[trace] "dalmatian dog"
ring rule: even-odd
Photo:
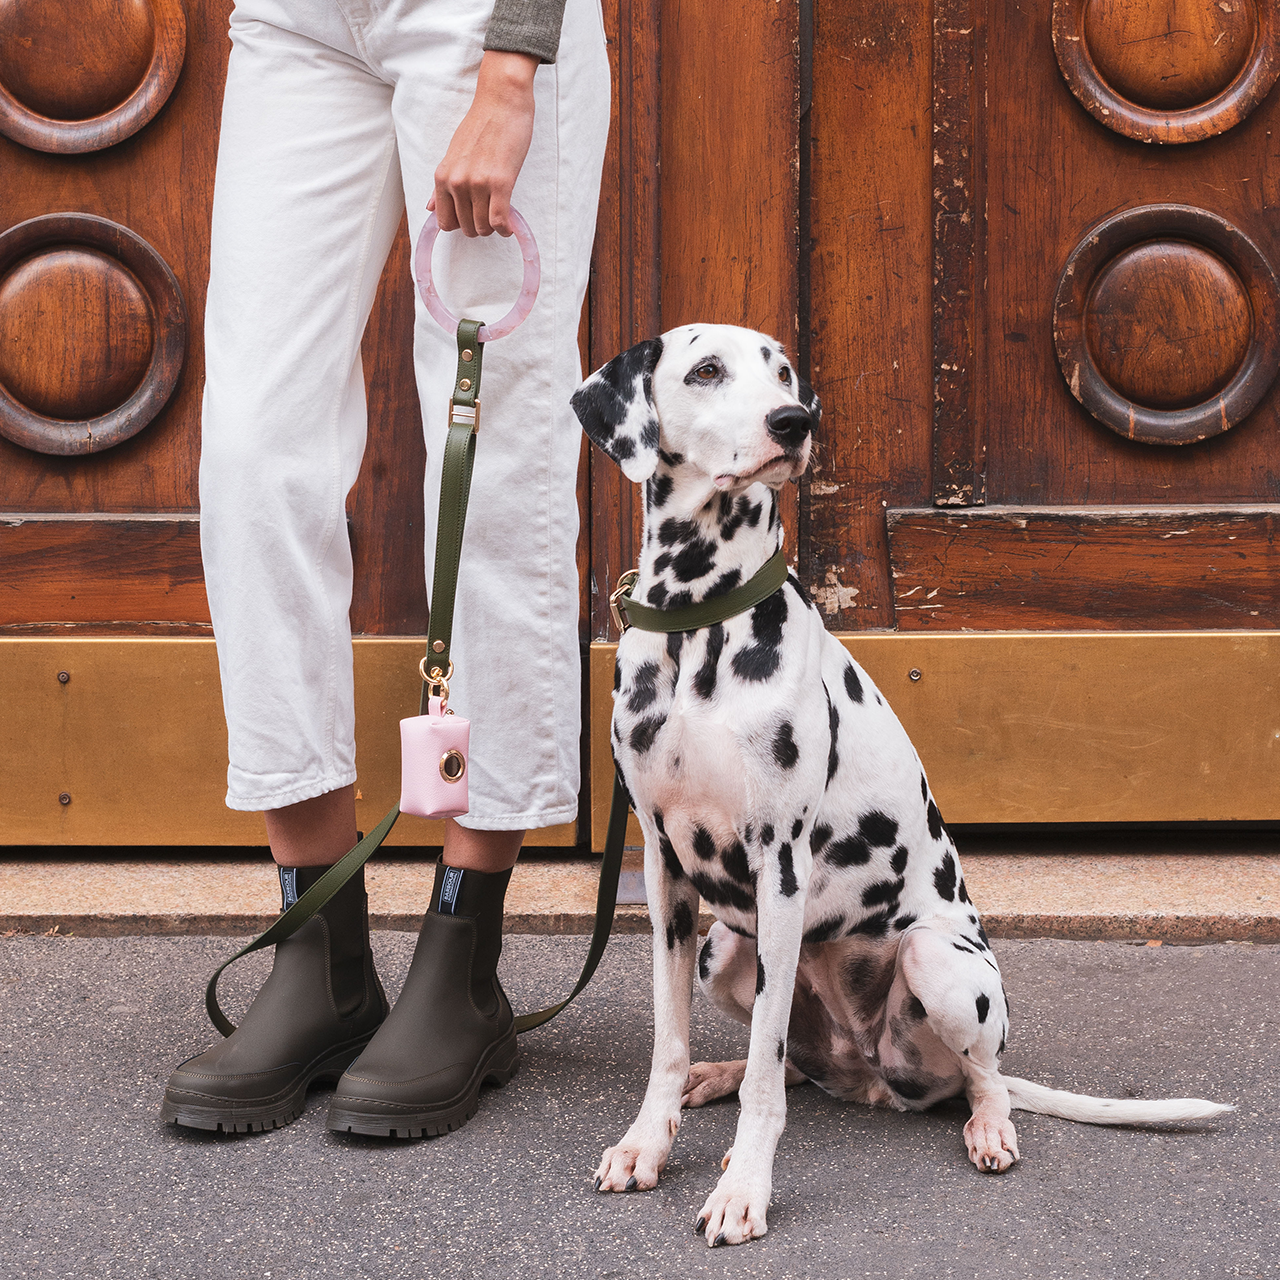
[[[685,634],[627,630],[618,647],[611,743],[645,837],[645,880],[654,932],[655,1033],[651,1072],[640,1114],[618,1144],[605,1150],[594,1181],[599,1192],[654,1188],[680,1125],[681,1110],[738,1091],[740,1111],[735,1140],[695,1225],[710,1245],[740,1243],[765,1234],[775,1149],[785,1123],[785,1086],[810,1080],[840,1099],[915,1111],[964,1093],[973,1111],[963,1131],[969,1157],[980,1171],[1001,1173],[1020,1157],[1010,1107],[1100,1124],[1200,1119],[1231,1109],[1192,1098],[1162,1102],[1098,1099],[1056,1091],[1000,1074],[1010,1015],[1001,977],[919,758],[897,718],[868,676],[827,629],[794,575],[775,592],[738,617]],[[585,433],[644,490],[645,523],[635,600],[667,609],[706,600],[748,581],[782,544],[777,491],[805,471],[821,406],[778,342],[757,332],[722,325],[690,325],[632,347],[589,377],[572,398]],[[746,1061],[690,1066],[689,1019],[695,966],[703,991],[723,1012],[751,1027]],[[698,954],[699,896],[717,917]]]

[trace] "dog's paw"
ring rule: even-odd
[[[670,1151],[670,1142],[661,1147],[625,1140],[618,1145],[605,1150],[595,1176],[594,1185],[596,1191],[628,1192],[655,1188]]]
[[[747,1067],[746,1059],[727,1062],[701,1062],[691,1065],[681,1100],[681,1108],[696,1108],[736,1092],[740,1087]]]
[[[1003,1173],[1019,1159],[1016,1134],[1013,1124],[1007,1119],[989,1119],[975,1115],[967,1123],[963,1132],[970,1159],[980,1171],[991,1173]]]
[[[771,1190],[767,1183],[761,1185],[758,1180],[742,1176],[735,1170],[726,1170],[716,1188],[703,1207],[695,1224],[695,1232],[704,1235],[709,1246],[740,1244],[763,1236],[767,1231],[766,1216]],[[732,1155],[732,1149],[726,1155],[726,1163]]]

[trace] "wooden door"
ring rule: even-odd
[[[813,215],[811,375],[825,402],[827,441],[808,486],[805,566],[834,627],[860,633],[849,647],[883,665],[883,681],[960,821],[1145,821],[1275,819],[1280,807],[1274,762],[1280,739],[1276,518],[1280,508],[1277,294],[1280,101],[1274,0],[960,0],[866,5],[817,0],[811,140]]]

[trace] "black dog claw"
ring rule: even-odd
[[[598,1192],[601,1186],[602,1180],[601,1176],[597,1175],[594,1180],[594,1190]]]
[[[706,1224],[706,1220],[705,1216],[700,1216],[695,1223],[694,1230],[696,1234],[700,1234],[704,1229]]]
[[[625,1190],[629,1192],[636,1189],[637,1185],[637,1178],[633,1175],[628,1180],[625,1186]]]
[[[725,1243],[726,1239],[726,1235],[722,1232],[718,1234],[713,1243],[713,1247],[717,1247]]]

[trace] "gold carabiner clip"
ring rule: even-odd
[[[629,629],[630,624],[625,615],[625,607],[622,602],[624,598],[628,597],[639,576],[637,568],[627,571],[621,575],[614,590],[609,597],[609,605],[614,623],[620,634],[624,633]]]
[[[449,682],[454,674],[454,664],[450,659],[447,672],[443,672],[439,666],[432,666],[428,672],[426,665],[428,655],[424,655],[419,664],[419,672],[428,689],[428,697],[440,697],[441,713],[446,714],[448,710]]]

